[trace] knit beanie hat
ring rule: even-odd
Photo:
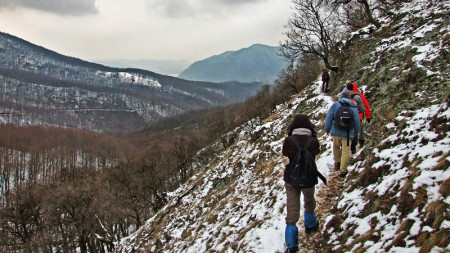
[[[348,82],[346,87],[348,91],[353,91],[353,85],[350,81],[349,84]]]
[[[297,114],[294,118],[292,122],[288,127],[288,136],[292,135],[293,130],[297,128],[306,128],[311,130],[312,134],[312,136],[316,136],[315,128],[314,124],[310,121],[309,117],[305,114]]]

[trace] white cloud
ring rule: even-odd
[[[211,0],[207,1],[201,0],[147,0],[148,7],[158,10],[162,14],[169,17],[173,17],[177,18],[180,17],[205,15],[218,14],[223,14],[232,12],[237,9],[244,7],[249,7],[250,5],[254,5],[261,4],[269,0]]]
[[[179,60],[183,59],[190,61],[200,60],[213,55],[250,46],[255,43],[271,45],[278,45],[283,38],[282,32],[290,14],[289,1],[271,0],[254,0],[240,1],[234,5],[232,3],[238,1],[212,0],[207,1],[193,0],[182,1],[178,0],[135,0],[131,1],[115,0],[96,0],[97,15],[77,16],[57,15],[28,8],[0,9],[0,25],[2,32],[6,32],[47,48],[63,54],[87,60],[130,59]],[[0,0],[1,4],[6,0]]]
[[[97,9],[95,5],[95,0],[39,0],[0,0],[0,7],[13,8],[21,7],[39,10],[58,14],[65,15],[72,15],[77,16],[82,15],[93,14],[97,13]]]

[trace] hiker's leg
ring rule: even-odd
[[[307,188],[301,189],[301,190],[303,194],[304,204],[304,210],[305,208],[304,215],[304,224],[305,228],[311,228],[315,226],[316,222],[316,216],[315,212],[316,202],[314,196],[315,187],[309,187],[311,188]]]
[[[356,147],[358,143],[358,137],[356,134],[355,136],[351,141],[351,153],[354,154],[356,153]]]
[[[356,153],[356,147],[358,143],[358,134],[360,134],[355,132],[354,135],[354,137],[351,142],[351,153],[354,154]]]
[[[360,125],[359,140],[360,147],[361,149],[364,145],[365,137],[364,129],[363,128],[364,124],[362,124]]]
[[[332,137],[333,143],[333,154],[334,158],[335,166],[339,165],[339,168],[337,168],[338,170],[340,169],[341,155],[342,154],[341,147],[341,138],[339,137],[334,136]]]
[[[303,198],[304,208],[306,212],[314,212],[316,206],[316,202],[314,197],[315,187],[311,187],[309,188],[305,188],[301,189],[301,190],[303,194]]]
[[[287,212],[286,219],[285,237],[285,241],[287,248],[296,251],[298,247],[298,229],[296,225],[299,218],[300,212],[300,190],[295,188],[289,183],[285,183],[286,192],[287,198]]]
[[[285,232],[285,239],[286,247],[290,250],[287,252],[296,252],[298,249],[298,229],[296,225],[286,225]]]
[[[297,222],[299,218],[300,214],[300,190],[295,188],[290,184],[289,183],[285,183],[286,192],[287,200],[287,214],[285,220],[287,225],[295,225]]]
[[[341,165],[340,163],[340,173],[344,173],[347,172],[347,168],[350,160],[351,154],[351,148],[348,144],[346,140],[346,137],[339,137],[341,138],[342,146]]]

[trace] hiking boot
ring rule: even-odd
[[[339,176],[345,178],[345,177],[348,173],[348,171],[344,171],[346,172],[340,172]]]
[[[298,248],[291,249],[287,248],[285,252],[286,253],[296,253],[298,250]]]
[[[318,220],[316,220],[316,222],[314,226],[315,227],[309,228],[305,228],[305,230],[306,234],[310,234],[314,232],[318,231],[319,225],[320,224]]]
[[[339,171],[340,169],[340,162],[337,162],[333,165],[335,166],[334,169],[335,171]]]
[[[364,146],[365,140],[359,140],[360,149],[361,148]]]

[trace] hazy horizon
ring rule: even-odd
[[[67,0],[63,3],[55,0],[30,1],[26,0],[0,0],[0,23],[1,31],[19,37],[32,43],[62,54],[90,61],[108,61],[117,59],[136,60],[184,60],[192,63],[211,56],[248,47],[256,43],[274,46],[278,45],[283,39],[284,26],[291,14],[290,1],[268,0],[212,0],[207,2],[198,0],[179,1],[175,0],[136,0],[131,3],[117,0]]]

